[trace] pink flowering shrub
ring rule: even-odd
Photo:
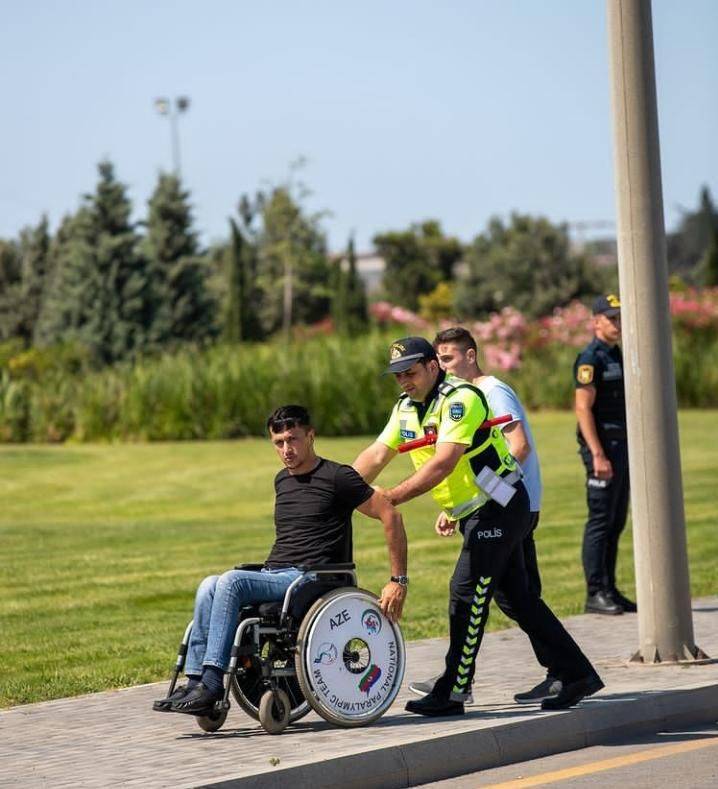
[[[593,332],[592,328],[593,322],[591,310],[579,301],[575,300],[565,307],[558,307],[553,310],[552,314],[538,319],[533,336],[533,345],[538,347],[554,343],[580,348],[590,340]]]
[[[414,312],[403,307],[384,301],[380,301],[370,305],[369,312],[372,318],[380,324],[392,324],[390,323],[402,324],[410,328],[420,329],[424,329],[428,327],[429,323]]]
[[[486,343],[480,346],[484,356],[486,367],[490,369],[499,369],[502,371],[508,371],[520,369],[521,364],[521,348],[518,343],[511,343],[507,348],[502,346],[490,343]]]
[[[718,334],[718,288],[707,288],[700,291],[694,290],[689,290],[685,292],[671,292],[670,297],[670,309],[674,325],[678,328],[690,331],[698,331],[709,334]]]
[[[579,349],[589,342],[593,334],[591,309],[575,299],[566,306],[555,308],[551,314],[532,321],[512,307],[505,307],[499,312],[492,313],[487,320],[463,323],[476,339],[483,353],[486,367],[507,372],[519,370],[527,356],[567,349]],[[718,288],[670,293],[670,309],[675,331],[683,338],[699,341],[718,337]],[[429,323],[410,311],[386,302],[380,302],[371,306],[371,313],[377,321],[384,323],[390,322],[403,324],[414,330],[427,330]],[[443,319],[439,328],[444,329],[457,323]]]
[[[500,312],[491,314],[486,321],[476,321],[467,327],[473,334],[480,346],[484,355],[486,366],[490,368],[499,369],[504,372],[519,369],[521,362],[521,353],[526,343],[530,327],[525,317],[518,311],[512,307],[504,307]]]

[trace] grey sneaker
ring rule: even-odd
[[[422,697],[428,695],[433,689],[436,682],[442,675],[441,674],[424,681],[413,682],[409,684],[409,690]],[[473,705],[474,702],[471,690],[464,702],[465,705]]]
[[[538,703],[548,698],[552,698],[558,695],[561,691],[563,687],[563,683],[558,679],[549,676],[529,691],[523,693],[519,693],[514,696],[515,703],[524,704]]]

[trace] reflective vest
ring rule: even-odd
[[[446,442],[466,445],[466,449],[451,473],[430,491],[436,502],[454,520],[465,517],[483,505],[489,498],[478,486],[475,478],[486,466],[501,477],[518,470],[500,426],[480,429],[480,425],[487,419],[494,416],[483,393],[475,386],[456,377],[448,375],[431,393],[431,402],[422,417],[422,404],[417,404],[404,393],[397,401],[386,426],[377,440],[394,450],[402,444],[433,432],[437,434],[437,444]],[[436,454],[436,446],[429,445],[410,452],[412,463],[417,470]]]

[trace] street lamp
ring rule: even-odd
[[[190,105],[190,99],[186,96],[181,96],[174,99],[174,107],[171,100],[165,97],[160,97],[155,99],[154,104],[155,109],[160,115],[168,117],[170,122],[173,164],[174,173],[179,179],[180,175],[180,149],[179,142],[178,121],[179,115],[187,111]]]

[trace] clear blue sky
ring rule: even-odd
[[[313,191],[310,207],[334,212],[325,223],[333,249],[343,246],[350,231],[356,231],[359,249],[368,249],[373,233],[430,217],[440,218],[446,230],[467,240],[483,229],[489,216],[517,210],[547,215],[555,221],[612,220],[614,215],[605,2],[601,0],[460,0],[444,3],[410,0],[347,2],[277,0],[271,3],[234,1],[29,0],[5,5],[0,26],[0,236],[9,237],[47,211],[53,226],[95,185],[97,161],[111,157],[141,216],[160,169],[171,168],[170,125],[153,110],[154,96],[189,94],[193,106],[181,120],[183,175],[191,191],[197,225],[205,241],[221,237],[240,193],[286,177],[289,163],[301,154],[310,160],[303,177]],[[718,0],[653,0],[665,212],[668,228],[675,226],[680,206],[695,207],[702,182],[718,197]]]

